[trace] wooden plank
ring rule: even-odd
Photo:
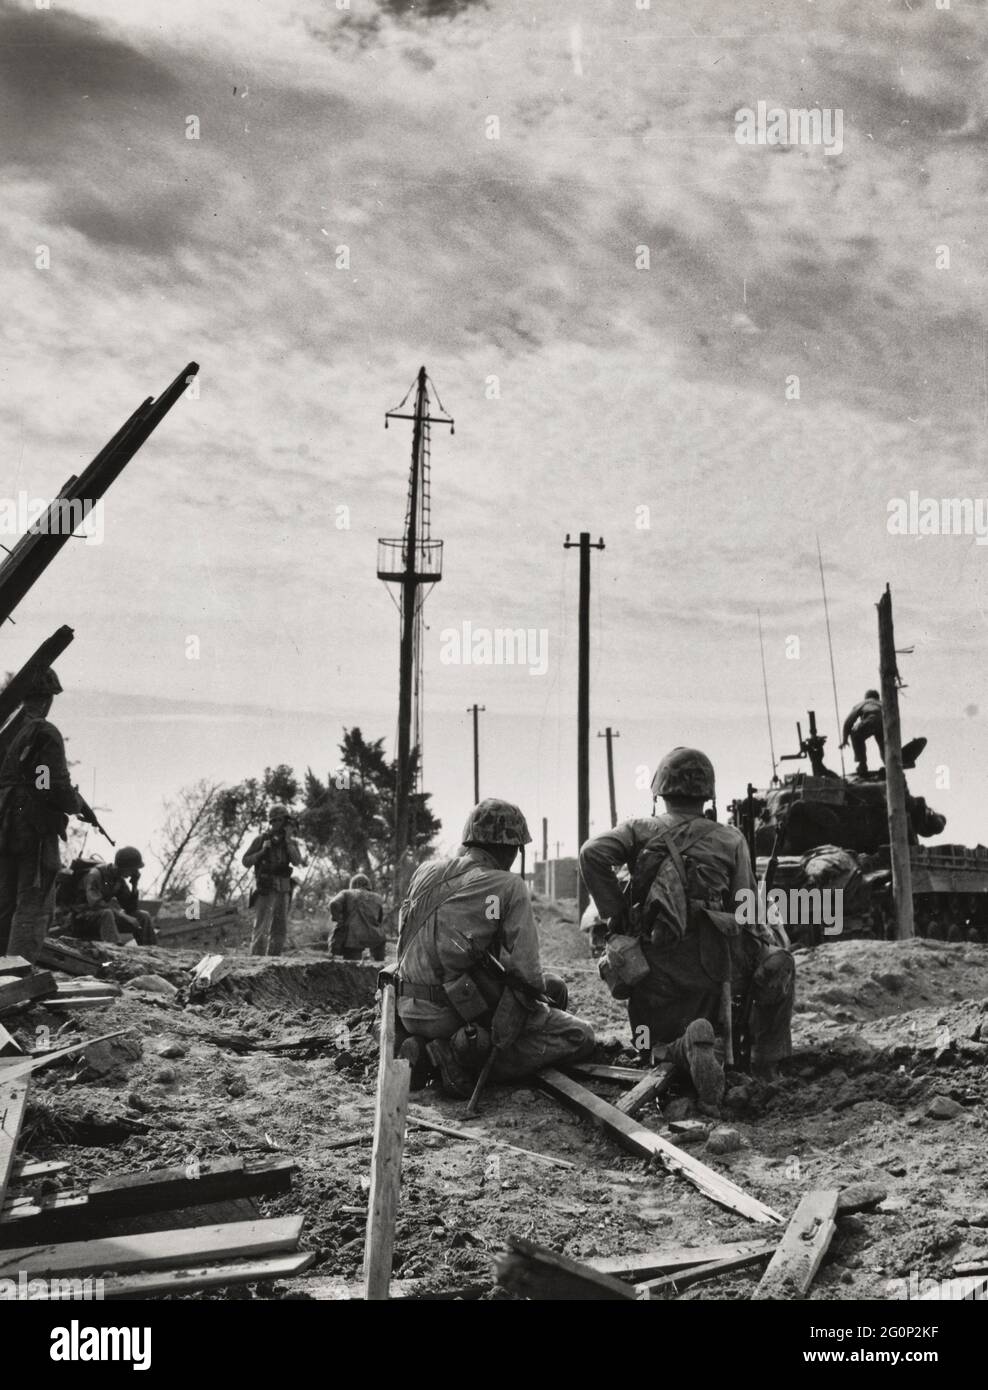
[[[804,1298],[829,1246],[835,1230],[835,1217],[839,1195],[837,1190],[808,1191],[800,1201],[788,1225],[776,1252],[752,1296],[753,1300],[795,1301]]]
[[[50,1177],[67,1170],[70,1165],[64,1161],[49,1161],[15,1160],[11,1180],[14,1184],[34,1181]]]
[[[23,977],[31,974],[31,963],[19,956],[0,956],[0,977]]]
[[[189,987],[191,993],[203,993],[229,973],[233,967],[232,962],[221,954],[205,955],[195,968]]]
[[[51,970],[55,970],[75,976],[91,976],[100,974],[106,967],[105,961],[95,960],[78,948],[58,938],[48,937],[42,945],[37,957],[37,963]]]
[[[642,1078],[643,1072],[641,1068],[616,1066],[580,1062],[568,1064],[565,1068],[566,1072],[585,1078],[611,1081],[634,1085]]]
[[[489,1136],[435,1123],[414,1115],[408,1115],[407,1126],[415,1128],[421,1128],[453,1138],[492,1147],[504,1148],[551,1165],[573,1170],[579,1167],[574,1162],[543,1154]],[[358,1141],[352,1137],[328,1147],[347,1146]]]
[[[645,1300],[662,1298],[666,1293],[682,1290],[698,1282],[758,1264],[771,1259],[776,1246],[769,1242],[764,1250],[730,1256],[722,1259],[685,1269],[673,1275],[648,1280],[636,1285],[638,1297]]]
[[[637,1296],[632,1286],[522,1237],[508,1235],[509,1251],[495,1260],[495,1276],[500,1285],[523,1297],[538,1301],[635,1300]]]
[[[58,997],[45,1001],[45,1007],[60,1013],[65,1012],[74,1012],[106,1008],[116,1002],[117,996],[109,994],[97,996],[82,995],[77,997]]]
[[[159,1295],[178,1295],[195,1291],[263,1281],[290,1278],[305,1272],[315,1262],[315,1251],[270,1256],[266,1258],[234,1261],[209,1265],[120,1276],[111,1276],[102,1280],[101,1296],[105,1299],[143,1299]]]
[[[266,1255],[295,1249],[300,1239],[303,1217],[294,1216],[287,1218],[275,1218],[75,1242],[22,1247],[0,1250],[0,1277],[17,1278],[20,1271],[39,1276],[114,1272],[119,1273]]]
[[[711,1199],[751,1220],[762,1223],[781,1223],[781,1216],[762,1202],[746,1193],[733,1182],[637,1122],[557,1070],[549,1067],[538,1074],[540,1086],[551,1095],[563,1101],[586,1117],[602,1125],[607,1133],[630,1150],[645,1157],[657,1157],[670,1172],[683,1176]]]
[[[411,1069],[410,1062],[394,1058],[395,1040],[395,990],[389,979],[382,988],[378,1083],[364,1262],[365,1296],[366,1301],[388,1300],[393,1258],[394,1232],[397,1215]]]
[[[637,1280],[699,1266],[744,1255],[770,1255],[777,1247],[777,1240],[735,1243],[695,1247],[676,1247],[639,1254],[613,1257],[598,1257],[587,1260],[586,1264],[602,1273]]]
[[[45,971],[0,985],[0,1014],[22,1007],[36,1000],[56,995],[57,989],[56,981],[50,972]]]
[[[25,1077],[0,1084],[0,1207],[5,1200],[7,1189],[15,1164],[15,1152],[26,1109],[29,1079]]]
[[[112,981],[84,978],[75,978],[70,981],[58,981],[56,1000],[69,999],[88,997],[120,996],[122,992],[121,986]]]
[[[16,1040],[1,1023],[0,1025],[0,1058],[14,1056],[23,1056],[23,1050]]]
[[[614,1104],[617,1109],[630,1116],[635,1116],[651,1101],[665,1092],[670,1086],[674,1070],[673,1065],[665,1065],[648,1072],[636,1085]]]
[[[51,1049],[16,1058],[0,1058],[0,1082],[9,1081],[19,1076],[26,1075],[54,1061],[63,1059],[97,1042],[104,1041],[121,1036],[129,1030],[122,1029],[94,1038],[88,1038],[65,1047]]]
[[[988,1274],[988,1253],[978,1255],[967,1261],[955,1263],[953,1267],[953,1274],[960,1276],[971,1276],[981,1274]]]

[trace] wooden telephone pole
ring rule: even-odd
[[[591,544],[589,532],[581,532],[578,542],[571,542],[568,533],[563,548],[580,548],[579,603],[578,740],[578,851],[589,837],[589,621],[590,599],[590,549],[604,550],[604,542],[600,538],[596,544]],[[588,902],[588,893],[579,872],[577,876],[578,898],[578,911],[581,918]]]
[[[895,651],[891,592],[888,585],[878,604],[881,691],[884,732],[884,754],[893,896],[897,939],[911,939],[915,936],[914,928],[906,785],[902,761],[901,735],[898,701],[899,678]]]
[[[474,703],[471,707],[466,708],[468,713],[472,712],[473,720],[473,757],[474,779],[474,805],[480,802],[479,783],[479,735],[478,716],[479,712],[485,712],[486,707]]]
[[[617,819],[613,754],[613,739],[621,736],[618,731],[612,731],[611,727],[607,726],[603,734],[598,732],[597,737],[602,737],[606,739],[606,751],[609,792],[610,822],[612,829],[617,825]]]

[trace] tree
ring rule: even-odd
[[[161,843],[155,854],[162,866],[162,871],[154,886],[162,901],[185,900],[195,880],[205,872],[209,854],[208,844],[209,816],[220,786],[201,779],[192,786],[182,790],[174,801],[166,804],[166,817],[161,833]]]

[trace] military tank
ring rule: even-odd
[[[759,790],[749,784],[747,796],[729,806],[730,821],[746,835],[761,880],[767,873],[769,889],[774,890],[793,943],[814,944],[835,936],[886,938],[894,935],[885,769],[846,776],[825,766],[826,736],[818,732],[814,711],[808,711],[809,732],[805,737],[798,722],[799,752],[782,755],[781,761],[805,761],[808,765]],[[910,795],[907,782],[907,812],[916,935],[951,941],[988,941],[988,848],[946,844],[925,848],[919,841],[944,832],[947,818],[932,809],[923,798]],[[805,912],[785,912],[786,903],[810,905],[807,889],[840,890],[841,915],[839,925]],[[904,767],[911,770],[926,744],[919,738],[903,748]]]

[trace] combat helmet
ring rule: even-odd
[[[651,787],[653,797],[666,796],[708,800],[713,798],[715,793],[715,775],[712,763],[704,753],[697,749],[678,746],[663,757],[652,780]]]
[[[462,835],[462,843],[467,846],[476,845],[524,846],[532,841],[524,815],[516,805],[497,798],[487,798],[478,803],[469,814]]]
[[[36,671],[32,674],[26,689],[25,698],[46,698],[63,692],[63,688],[55,671],[48,667]]]
[[[124,846],[117,850],[114,857],[114,863],[116,868],[123,871],[135,871],[145,868],[140,851],[134,846]]]
[[[366,874],[359,872],[351,876],[348,887],[351,889],[370,889],[370,880]]]

